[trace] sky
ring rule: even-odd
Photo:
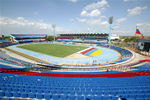
[[[53,35],[53,31],[52,24],[56,25],[55,31],[56,31],[57,36],[58,34],[71,33],[109,33],[110,29],[108,21],[109,17],[113,16],[112,30],[112,33],[118,34],[122,36],[135,36],[136,26],[138,26],[141,33],[145,36],[150,36],[150,0],[0,0],[0,33],[1,35],[20,34],[44,34]]]

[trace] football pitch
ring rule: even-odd
[[[52,56],[59,57],[65,57],[77,52],[87,48],[88,47],[76,46],[66,45],[54,44],[50,44],[46,43],[44,44],[32,44],[17,46],[18,47],[24,49],[25,49],[41,53]]]

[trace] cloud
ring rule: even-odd
[[[101,12],[97,9],[96,9],[94,10],[93,10],[89,13],[85,10],[82,11],[80,15],[81,16],[91,17],[100,16]]]
[[[124,2],[128,2],[128,0],[123,0]]]
[[[33,13],[33,15],[38,16],[39,16],[39,13],[37,11]]]
[[[97,9],[93,10],[90,14],[90,16],[99,16],[101,14],[99,10]]]
[[[138,26],[141,33],[145,36],[150,36],[150,30],[149,26],[150,28],[150,23],[138,23],[137,26]]]
[[[79,0],[68,0],[71,2],[75,3]]]
[[[0,17],[0,26],[1,28],[0,33],[5,33],[9,34],[16,33],[44,33],[48,34],[52,33],[52,28],[51,24],[47,24],[42,21],[44,20],[28,20],[22,17],[13,18],[5,17]],[[62,31],[66,31],[61,27],[56,27],[56,30],[57,32]]]
[[[77,19],[78,21],[83,23],[87,21],[86,19]]]
[[[119,24],[124,22],[128,19],[126,18],[120,18],[116,20],[116,23]]]
[[[87,11],[83,10],[80,15],[81,16],[88,16],[88,15]]]
[[[138,23],[137,26],[146,26],[150,27],[150,23]]]
[[[133,16],[141,14],[142,10],[148,9],[147,8],[147,6],[143,6],[145,7],[136,7],[132,9],[128,9],[128,16]]]
[[[101,23],[101,20],[99,19],[91,19],[93,20],[88,20],[87,23],[91,25],[97,25]]]
[[[101,20],[103,17],[103,19],[107,19],[107,17],[105,16],[100,16]]]
[[[84,23],[85,23],[92,26],[99,25],[108,25],[108,22],[106,21],[101,21],[101,19],[78,19],[79,22]]]
[[[41,29],[48,29],[51,25],[43,23],[44,22],[40,22],[43,20],[33,21],[31,21],[27,20],[22,17],[18,17],[13,19],[13,18],[6,17],[2,17],[1,16],[0,21],[1,26],[2,24],[9,25],[14,25],[27,26],[37,27]]]
[[[112,32],[125,36],[134,36],[135,35],[136,27],[134,29],[132,28],[128,28],[124,27],[122,28],[118,27],[119,29],[112,30],[114,31]],[[150,30],[149,26],[150,28],[150,23],[137,23],[136,25],[138,26],[141,33],[145,36],[150,36]],[[116,25],[115,27],[117,27]],[[113,26],[113,28],[114,28],[114,27]]]
[[[109,6],[107,1],[106,0],[102,0],[100,1],[99,1],[95,3],[90,4],[86,6],[85,6],[84,10],[91,10],[101,8],[105,6],[109,7],[107,6]]]
[[[105,20],[108,18],[105,16],[100,15],[102,14],[103,11],[104,13],[105,8],[108,7],[109,7],[109,5],[107,1],[105,0],[100,0],[100,1],[93,3],[89,4],[85,6],[80,14],[80,15],[82,18],[80,18],[79,17],[78,22],[86,23],[86,24],[94,26],[95,25],[105,25],[109,23],[106,21],[102,21],[102,19]],[[84,20],[83,18],[84,17]]]

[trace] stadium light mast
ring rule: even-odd
[[[109,18],[110,29],[109,32],[109,48],[111,45],[111,29],[113,21],[113,16],[112,16],[110,17]]]
[[[52,24],[53,32],[54,38],[54,42],[55,40],[55,31],[56,25],[54,24]]]

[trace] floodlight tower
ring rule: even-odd
[[[55,40],[55,31],[56,25],[54,24],[52,24],[53,32],[54,38],[54,42]]]
[[[109,32],[109,48],[111,45],[111,28],[113,21],[113,16],[112,16],[110,17],[109,18],[110,29]]]

